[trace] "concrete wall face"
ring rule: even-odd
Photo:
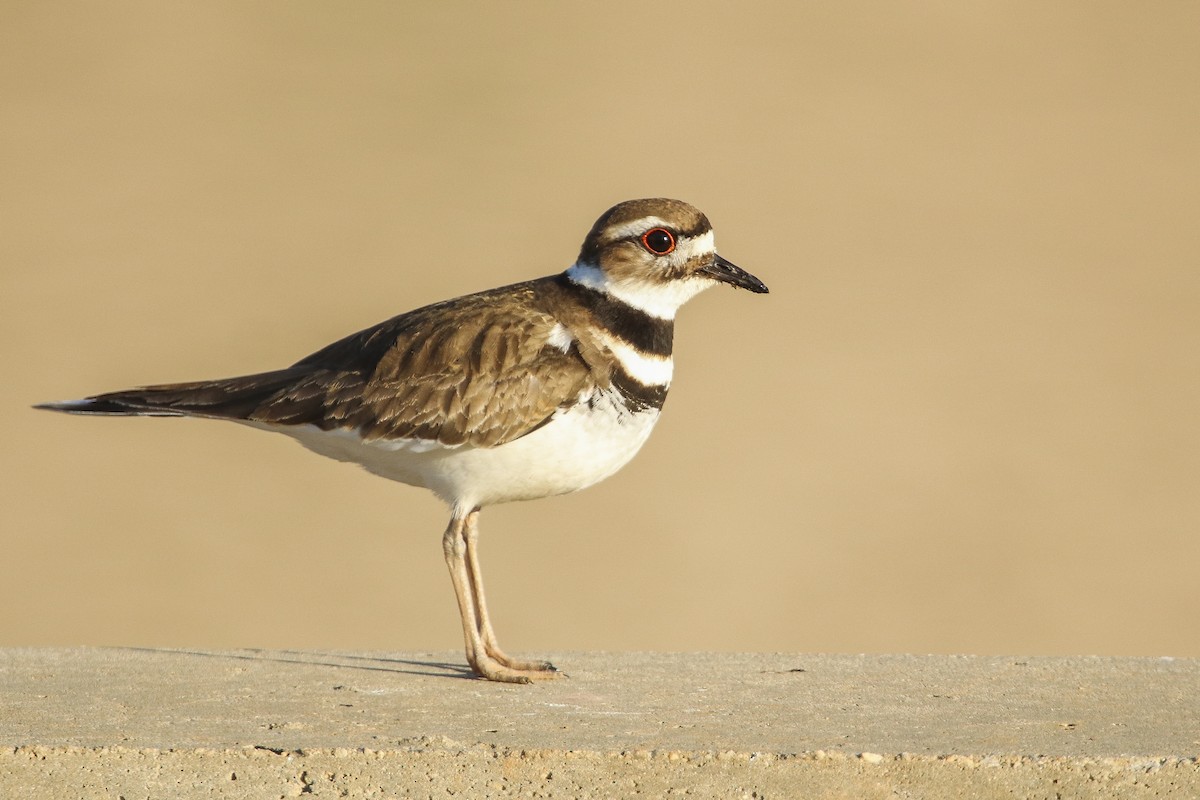
[[[532,686],[501,685],[470,679],[455,653],[384,654],[275,651],[81,650],[0,650],[0,796],[30,798],[270,796],[386,797],[499,796],[598,797],[650,796],[689,791],[700,796],[913,797],[1195,797],[1200,790],[1196,738],[1200,717],[1195,695],[1200,663],[1194,660],[667,654],[554,654],[571,676]]]

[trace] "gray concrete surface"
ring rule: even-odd
[[[268,651],[91,649],[0,649],[0,798],[324,797],[622,797],[687,793],[716,797],[1200,797],[1200,661],[1162,658],[1043,658],[770,654],[551,654],[569,677],[533,686],[496,685],[469,678],[458,653],[394,654]]]

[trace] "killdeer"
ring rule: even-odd
[[[218,418],[288,435],[319,454],[360,465],[382,477],[431,490],[451,507],[451,518],[442,540],[463,626],[467,660],[477,676],[519,684],[556,675],[550,662],[516,660],[500,650],[487,610],[478,552],[478,517],[483,506],[577,491],[604,479],[626,464],[642,446],[657,420],[671,382],[674,317],[679,306],[703,290],[720,282],[765,294],[767,287],[757,278],[716,254],[710,221],[693,206],[668,198],[622,202],[601,215],[586,237],[576,262],[562,273],[441,302],[405,313],[342,339],[283,369],[234,378],[144,387],[36,407],[76,414]]]

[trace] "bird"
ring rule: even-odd
[[[461,616],[467,663],[477,677],[500,682],[527,683],[561,675],[551,662],[513,658],[500,649],[486,605],[478,549],[480,511],[485,506],[575,492],[613,475],[640,450],[658,419],[671,383],[676,310],[701,291],[721,283],[765,294],[769,288],[758,278],[717,254],[710,220],[693,206],[679,200],[652,198],[620,202],[601,215],[586,235],[576,260],[563,272],[423,306],[342,338],[285,368],[233,378],[155,385],[98,394],[75,400],[37,404],[36,408],[82,415],[187,417],[227,420],[289,436],[310,450],[398,482],[430,490],[450,507],[450,519],[441,541]]]

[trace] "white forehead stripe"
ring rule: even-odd
[[[683,239],[678,243],[676,251],[670,256],[674,261],[677,257],[679,261],[685,262],[699,256],[715,254],[715,238],[711,230],[699,236]]]
[[[666,386],[670,384],[673,373],[673,359],[669,356],[661,356],[644,353],[620,339],[602,332],[600,338],[613,354],[629,376],[646,386]]]

